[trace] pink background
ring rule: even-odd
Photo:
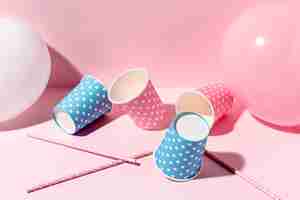
[[[55,87],[74,85],[81,77],[80,72],[93,74],[108,83],[113,76],[130,65],[141,66],[148,66],[155,82],[160,87],[196,87],[210,80],[225,80],[220,62],[221,49],[223,34],[236,17],[246,9],[260,2],[286,2],[282,0],[231,0],[223,1],[217,0],[201,1],[193,0],[189,1],[175,0],[152,1],[140,0],[112,1],[54,0],[43,1],[37,0],[1,0],[0,5],[0,16],[18,16],[29,22],[43,37],[49,43],[53,67],[53,71],[50,86]],[[4,124],[0,124],[0,130],[7,134],[1,134],[1,156],[4,164],[1,169],[3,180],[1,186],[9,186],[10,189],[3,188],[8,195],[18,195],[17,189],[23,192],[25,187],[51,177],[63,176],[76,166],[80,169],[98,165],[108,160],[95,157],[88,157],[80,153],[31,140],[25,136],[34,131],[35,125],[50,119],[51,108],[67,91],[49,89],[36,104],[16,119]],[[215,129],[216,138],[209,143],[209,148],[220,153],[229,152],[238,153],[245,161],[242,171],[257,177],[263,183],[282,194],[289,193],[289,197],[296,200],[300,195],[297,187],[298,175],[298,159],[293,159],[293,153],[298,152],[297,139],[300,134],[284,134],[288,132],[294,133],[295,129],[284,129],[274,130],[260,124],[248,114],[242,116],[238,126],[234,126],[242,112],[242,108],[236,110],[235,117],[226,118]],[[132,196],[133,191],[122,188],[121,194],[111,190],[100,191],[99,188],[127,185],[133,176],[132,184],[142,183],[143,190],[138,191],[139,197],[144,193],[165,196],[170,191],[177,191],[178,185],[164,184],[165,191],[157,187],[145,187],[162,183],[158,176],[143,176],[148,172],[157,173],[151,165],[151,161],[147,159],[140,171],[133,171],[130,166],[125,166],[127,171],[122,168],[115,168],[104,175],[90,176],[33,194],[30,199],[58,198],[64,195],[74,199],[93,193],[98,196],[112,194],[121,197]],[[202,195],[216,199],[223,197],[227,192],[228,198],[268,199],[266,197],[241,181],[235,176],[216,177],[215,173],[223,169],[216,167],[207,167],[208,178],[190,188],[180,188],[188,195],[198,198],[192,190],[198,192],[199,185],[203,183],[206,193]],[[36,131],[44,133],[46,129],[37,126]],[[81,191],[80,195],[72,191]],[[217,187],[221,192],[215,192]],[[122,175],[124,179],[117,179]],[[6,132],[15,129],[21,130]]]
[[[233,20],[246,9],[262,2],[278,2],[274,0],[237,0],[223,1],[215,0],[205,1],[193,0],[189,1],[173,0],[156,1],[136,0],[117,1],[117,0],[106,1],[100,0],[94,1],[72,0],[74,1],[60,0],[43,1],[35,0],[1,0],[0,5],[0,16],[19,16],[27,21],[39,32],[52,48],[51,55],[54,63],[53,76],[49,86],[63,86],[67,84],[72,84],[79,79],[78,71],[90,73],[107,82],[122,69],[126,68],[130,65],[148,67],[157,85],[161,87],[195,87],[210,80],[223,79],[219,59],[220,49],[224,32]]]

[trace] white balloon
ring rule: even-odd
[[[41,39],[39,35],[31,30],[30,26],[16,19],[8,18],[0,19],[0,121],[4,121],[15,117],[24,111],[36,102],[46,87],[51,73],[51,61],[47,46]]]

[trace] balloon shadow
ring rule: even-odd
[[[245,106],[243,102],[242,104],[242,101],[237,98],[236,98],[232,108],[231,112],[226,115],[217,121],[214,125],[211,131],[211,135],[214,136],[224,135],[229,133],[232,132],[236,123],[242,114],[245,110]]]
[[[47,87],[43,93],[35,103],[23,112],[21,113],[13,119],[2,122],[0,122],[0,131],[6,131],[24,128],[29,127],[49,120],[53,117],[51,116],[52,110],[56,103],[62,99],[68,92],[70,87],[76,86],[81,79],[82,75],[73,64],[60,53],[48,44],[48,48],[51,60],[51,75]]]
[[[6,131],[19,129],[29,127],[50,120],[51,118],[52,109],[58,101],[64,97],[68,91],[68,89],[58,88],[46,88],[46,89],[42,95],[38,100],[36,103],[35,103],[29,108],[17,116],[16,118],[3,122],[0,123],[0,131]]]
[[[252,114],[251,114],[254,119],[264,125],[273,129],[288,133],[295,134],[300,134],[300,125],[290,126],[282,126],[271,123],[264,120]]]
[[[51,69],[51,74],[50,79],[48,85],[48,87],[59,88],[61,87],[68,88],[76,86],[80,81],[82,77],[82,73],[66,58],[54,48],[48,44],[48,48],[50,55],[52,68]]]

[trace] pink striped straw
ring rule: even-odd
[[[117,156],[118,155],[111,155],[103,154],[95,152],[90,151],[86,149],[81,149],[83,148],[76,147],[69,145],[45,139],[41,137],[35,136],[27,135],[28,137],[45,142],[61,146],[69,148],[75,150],[87,153],[94,155],[103,157],[115,160],[118,160],[123,161],[127,163],[135,165],[140,166],[140,163],[136,161],[136,159],[129,158]]]
[[[262,184],[255,180],[254,178],[247,175],[234,168],[217,157],[213,154],[209,152],[206,149],[205,154],[208,158],[209,158],[214,161],[229,172],[238,176],[251,185],[258,190],[262,192],[269,197],[274,200],[282,200],[283,198],[278,194],[274,193],[269,189]]]
[[[76,173],[76,172],[67,176],[50,181],[45,183],[39,184],[27,190],[27,193],[30,193],[38,191],[55,185],[66,182],[72,180],[91,174],[107,169],[113,167],[126,163],[125,161],[121,160],[117,160],[107,164],[103,165],[93,168],[81,171]],[[139,159],[148,156],[152,155],[152,151],[148,151],[146,152],[134,155],[133,158],[135,159]]]

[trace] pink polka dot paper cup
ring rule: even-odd
[[[162,101],[159,96],[149,77],[148,71],[142,68],[136,69],[131,69],[122,74],[115,79],[112,84],[108,91],[108,99],[112,102],[114,106],[118,106],[122,109],[124,113],[129,115],[133,120],[137,126],[143,129],[150,130],[159,130],[167,128],[171,120],[171,117],[167,107]]]
[[[209,124],[211,126],[231,110],[234,100],[232,92],[221,83],[212,83],[193,91],[186,92],[181,94],[177,100],[176,105],[176,113],[187,112],[195,112],[200,114],[205,117]]]

